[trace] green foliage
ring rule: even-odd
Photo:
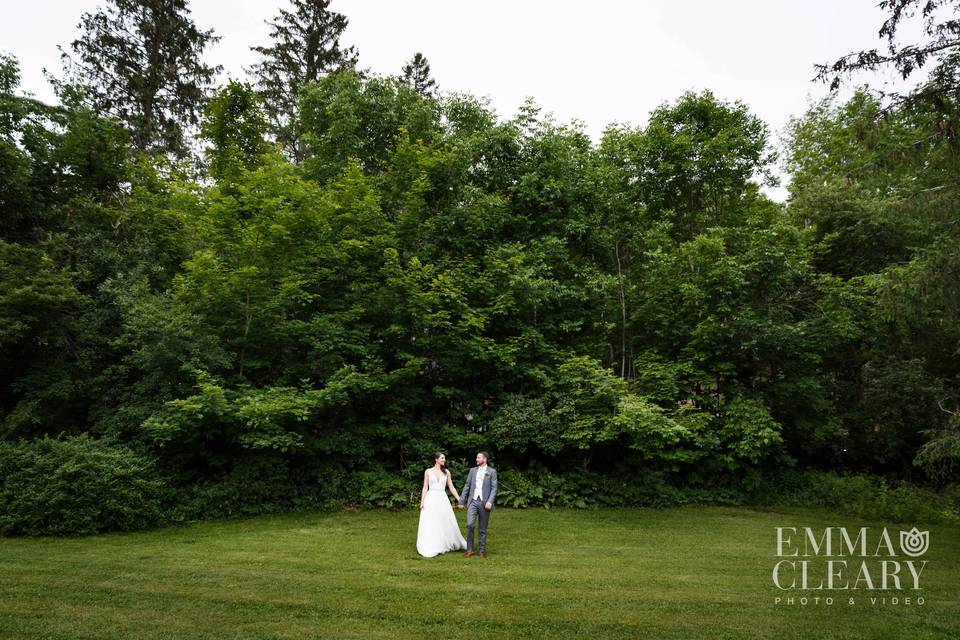
[[[257,89],[263,100],[271,132],[293,158],[299,161],[305,156],[297,106],[301,89],[321,79],[324,75],[353,66],[358,58],[354,47],[342,47],[340,40],[349,22],[344,15],[329,9],[330,0],[290,0],[290,9],[280,9],[276,18],[271,23],[271,46],[250,47],[261,55],[261,61],[251,67],[250,72],[256,80]]]
[[[723,424],[720,434],[724,446],[729,453],[724,459],[734,468],[744,461],[755,463],[777,451],[782,441],[781,432],[782,426],[771,416],[768,408],[762,402],[752,399],[739,396],[733,398],[725,405],[722,418]]]
[[[711,433],[711,416],[688,405],[684,405],[670,412],[640,396],[626,395],[621,398],[616,414],[610,419],[607,429],[608,437],[619,435],[625,436],[630,449],[637,451],[648,464],[662,462],[670,469],[677,470],[684,464],[690,464],[709,456],[716,447],[716,436]]]
[[[200,132],[212,145],[206,152],[210,175],[220,181],[234,180],[241,169],[254,169],[260,162],[261,156],[271,148],[264,139],[267,124],[261,111],[257,94],[247,85],[232,80],[209,101],[205,111],[206,117]]]
[[[618,163],[630,176],[627,198],[646,208],[648,215],[669,221],[676,239],[688,239],[714,225],[738,224],[747,208],[743,206],[756,198],[756,184],[751,181],[756,177],[766,184],[775,182],[769,167],[774,157],[768,147],[766,125],[749,111],[743,102],[727,103],[717,100],[710,91],[697,94],[688,91],[673,104],[664,104],[652,112],[647,127],[641,131],[608,130],[603,145],[619,156]],[[614,144],[622,149],[613,151]]]
[[[543,451],[555,455],[564,445],[562,438],[562,421],[548,409],[546,398],[531,398],[516,394],[510,394],[504,398],[504,402],[489,423],[490,435],[500,448],[524,453],[531,444]]]
[[[425,99],[405,84],[394,78],[374,78],[365,81],[351,70],[325,76],[302,90],[299,105],[306,154],[303,165],[307,175],[322,183],[338,176],[349,162],[356,161],[364,171],[370,174],[378,174],[383,170],[388,152],[394,148],[402,130],[413,140],[431,141],[438,129],[437,108],[433,101]]]
[[[960,59],[947,55],[927,81],[903,103],[884,107],[879,97],[862,89],[845,103],[824,100],[792,125],[788,165],[792,171],[790,216],[812,230],[813,266],[846,281],[833,287],[846,290],[831,305],[845,316],[845,330],[852,339],[839,353],[825,358],[821,370],[834,382],[835,419],[847,464],[906,475],[915,461],[936,476],[940,467],[925,456],[915,458],[925,438],[937,442],[937,434],[948,433],[947,422],[957,406],[956,382],[959,372],[953,355],[960,340],[957,295],[956,217],[960,208],[956,138],[958,111],[956,73]]]
[[[377,468],[372,470],[360,472],[353,477],[356,488],[350,493],[356,496],[356,502],[363,505],[380,508],[392,508],[409,507],[419,499],[419,487],[409,479],[392,474],[381,468]]]
[[[751,489],[751,502],[758,504],[775,504],[806,507],[819,506],[841,510],[847,515],[889,522],[903,522],[907,523],[957,521],[960,517],[960,485],[953,484],[938,492],[923,487],[900,482],[891,482],[881,476],[862,474],[843,475],[830,472],[806,470],[771,475],[758,486]]]
[[[695,376],[695,369],[690,361],[679,361],[671,360],[651,349],[646,351],[635,357],[633,367],[636,373],[632,383],[633,388],[638,392],[655,401],[663,403],[671,402],[680,396],[680,392],[687,382]]]
[[[682,490],[672,485],[662,473],[646,470],[640,471],[627,482],[612,476],[575,469],[568,469],[561,474],[552,472],[543,466],[534,465],[525,470],[507,469],[498,473],[498,505],[515,508],[541,507],[556,508],[585,508],[639,506],[658,507],[674,506],[687,503],[691,500]]]
[[[431,76],[430,66],[425,56],[421,53],[417,52],[410,61],[403,66],[401,78],[407,83],[418,93],[422,95],[432,95],[436,90],[436,82]]]
[[[192,21],[185,0],[150,0],[146,1],[110,0],[106,8],[98,8],[95,13],[84,13],[81,19],[82,36],[71,43],[72,55],[61,51],[67,78],[56,83],[64,90],[71,90],[69,86],[81,87],[84,102],[98,113],[111,115],[125,125],[136,148],[143,151],[162,151],[183,157],[187,152],[185,132],[198,124],[206,93],[221,67],[211,67],[201,61],[203,50],[220,39],[211,31],[200,31]]]
[[[157,445],[163,447],[173,444],[178,448],[194,451],[194,455],[206,454],[211,461],[218,459],[216,453],[235,453],[238,449],[286,452],[304,448],[307,433],[320,430],[315,418],[373,390],[383,389],[376,379],[346,366],[334,374],[323,388],[265,387],[255,388],[245,385],[229,390],[207,372],[196,370],[196,393],[188,397],[167,401],[163,409],[144,421],[142,427],[146,435]]]
[[[70,343],[74,332],[68,326],[69,318],[75,315],[84,302],[67,271],[62,269],[44,251],[0,240],[0,372],[0,381],[5,381],[20,400],[12,403],[16,395],[0,401],[6,412],[0,424],[0,435],[8,437],[28,434],[41,423],[43,416],[38,405],[70,398],[69,385],[54,371],[43,366],[57,361]],[[47,384],[37,393],[30,393],[32,384]]]
[[[960,485],[950,484],[938,493],[917,485],[891,482],[879,476],[863,474],[846,475],[821,471],[779,471],[763,475],[752,474],[741,477],[727,474],[715,476],[704,486],[659,472],[641,469],[627,477],[586,472],[581,469],[568,469],[556,474],[544,467],[535,465],[525,470],[507,469],[499,471],[498,505],[517,508],[540,507],[574,507],[578,508],[644,506],[660,508],[688,504],[714,504],[815,507],[834,509],[847,516],[895,522],[947,522],[960,520]]]
[[[125,446],[94,439],[85,434],[62,439],[46,437],[29,442],[24,440],[0,442],[0,535],[82,535],[114,530],[134,530],[155,526],[165,521],[165,509],[172,496],[170,489],[160,478],[152,459]]]
[[[129,135],[115,123],[98,116],[91,110],[80,105],[76,96],[69,93],[61,94],[63,106],[53,107],[17,93],[19,82],[19,64],[15,58],[0,55],[0,169],[0,236],[8,241],[33,242],[49,237],[49,232],[61,230],[74,220],[74,215],[94,202],[101,203],[117,194],[128,175]]]
[[[210,519],[248,516],[304,509],[327,510],[338,508],[346,502],[348,480],[341,470],[334,468],[319,468],[310,464],[293,465],[278,455],[262,452],[258,455],[253,455],[220,476],[198,480],[178,488],[175,501],[168,509],[167,516],[171,523]]]
[[[829,98],[813,106],[804,117],[791,121],[788,167],[791,171],[792,216],[814,231],[815,263],[821,270],[846,277],[877,272],[886,266],[909,258],[912,246],[926,241],[932,231],[931,220],[917,217],[912,210],[922,203],[903,196],[942,185],[952,161],[943,155],[949,145],[937,135],[931,136],[922,115],[908,111],[883,114],[878,99],[865,91],[859,91],[846,103],[837,105]]]
[[[40,250],[0,241],[0,310],[0,347],[9,353],[18,343],[28,342],[35,344],[56,343],[57,339],[47,333],[46,327],[59,328],[57,317],[70,312],[79,304],[79,295],[70,279],[69,274],[58,268],[48,255]]]
[[[412,64],[407,77],[367,77],[334,61],[344,23],[317,1],[277,20],[276,48],[264,48],[263,71],[277,72],[276,97],[231,80],[205,109],[206,173],[198,178],[176,164],[130,153],[127,133],[83,106],[83,92],[64,87],[62,107],[49,107],[17,94],[17,62],[0,60],[0,361],[0,437],[38,437],[49,431],[103,435],[154,453],[181,491],[173,520],[345,504],[399,507],[415,501],[418,468],[431,451],[443,449],[459,474],[479,448],[490,450],[504,474],[507,503],[575,506],[743,501],[749,479],[784,467],[845,469],[948,480],[956,458],[951,413],[956,410],[960,329],[956,211],[955,95],[888,109],[864,92],[841,105],[825,102],[794,123],[787,149],[792,199],[781,207],[759,190],[772,181],[767,128],[741,103],[689,92],[655,110],[644,128],[611,127],[596,146],[580,124],[559,124],[529,100],[512,118],[499,119],[488,103],[463,94],[432,95]],[[325,51],[303,49],[288,69],[268,68],[300,36]],[[286,157],[263,139],[285,127]],[[311,10],[331,21],[298,31]]]
[[[939,483],[947,483],[957,477],[956,473],[960,466],[960,418],[955,412],[950,417],[947,425],[940,429],[932,429],[924,432],[928,439],[919,449],[913,463],[923,468],[929,476]]]
[[[816,64],[818,72],[816,79],[830,82],[831,91],[838,88],[844,76],[867,70],[875,70],[893,67],[904,80],[920,69],[931,59],[941,59],[952,51],[955,56],[960,45],[955,16],[960,7],[958,0],[885,0],[877,6],[887,14],[879,30],[879,36],[887,40],[886,51],[882,53],[875,49],[849,53],[830,64]],[[923,23],[922,32],[927,41],[906,43],[901,42],[902,27],[918,14],[918,9]]]
[[[582,450],[609,438],[610,432],[606,427],[620,398],[626,393],[626,382],[621,378],[616,376],[589,357],[577,356],[562,363],[557,370],[557,389],[558,403],[553,412],[554,418],[563,425],[562,439],[570,441]]]

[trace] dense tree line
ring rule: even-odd
[[[785,155],[791,182],[786,206],[763,195],[776,161],[767,127],[743,103],[721,101],[709,92],[687,93],[657,108],[643,127],[611,126],[595,145],[581,128],[557,123],[530,102],[507,120],[473,96],[439,93],[419,52],[396,78],[356,70],[354,51],[338,43],[347,21],[330,13],[327,2],[299,2],[279,18],[253,85],[231,80],[209,96],[198,88],[190,106],[117,111],[78,81],[61,84],[61,105],[45,105],[19,93],[17,60],[3,58],[0,74],[0,439],[85,434],[156,456],[164,470],[185,485],[238,474],[294,479],[306,469],[394,471],[420,467],[435,448],[461,455],[486,447],[506,466],[589,470],[613,475],[651,468],[695,481],[787,467],[862,470],[939,481],[950,480],[959,459],[960,261],[957,55],[945,55],[915,99],[890,105],[865,89],[843,103],[829,98],[792,122]],[[180,161],[193,107],[201,108],[202,174]],[[152,26],[187,19],[183,2],[158,2],[143,19]],[[97,39],[116,22],[101,13],[83,19]],[[213,34],[193,29],[184,45],[198,55]],[[203,77],[199,56],[180,54]]]

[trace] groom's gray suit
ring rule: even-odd
[[[479,520],[478,545],[480,554],[485,554],[487,528],[490,511],[484,507],[487,502],[494,506],[497,489],[497,477],[496,470],[486,465],[486,473],[482,483],[480,499],[474,499],[476,485],[475,481],[479,467],[470,468],[466,482],[460,494],[460,504],[467,507],[466,525],[467,531],[467,551],[473,551],[474,530],[478,518]]]

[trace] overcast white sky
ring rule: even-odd
[[[416,50],[427,56],[439,89],[464,91],[489,98],[500,116],[509,117],[528,95],[562,121],[581,120],[595,140],[611,121],[643,125],[650,110],[688,90],[711,89],[720,99],[741,99],[770,126],[774,140],[792,115],[802,114],[809,101],[827,93],[824,85],[812,83],[813,63],[831,61],[849,51],[882,46],[877,34],[884,17],[873,0],[594,0],[585,3],[562,0],[334,0],[331,7],[350,19],[344,40],[358,48],[360,65],[377,73],[397,73]],[[58,44],[65,46],[78,35],[79,15],[104,3],[96,0],[1,0],[0,49],[16,55],[22,67],[22,89],[48,101],[53,96],[42,75],[43,68],[60,73]],[[199,28],[213,28],[223,39],[208,52],[208,61],[225,66],[225,75],[245,79],[243,69],[257,59],[248,47],[268,43],[268,20],[287,0],[194,0],[189,4]],[[875,87],[896,78],[888,74],[871,78]],[[783,188],[770,192],[776,200],[785,197]]]

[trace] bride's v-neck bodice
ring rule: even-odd
[[[429,491],[444,491],[445,486],[446,482],[446,478],[439,478],[433,470],[428,471],[429,477]]]

